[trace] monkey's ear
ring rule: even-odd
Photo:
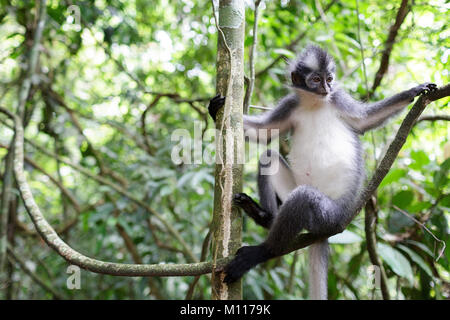
[[[295,85],[299,85],[300,83],[300,76],[296,71],[292,71],[294,72],[291,72],[291,79],[293,84]]]

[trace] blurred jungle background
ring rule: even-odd
[[[25,171],[34,196],[45,217],[63,239],[77,251],[100,260],[127,263],[184,263],[211,259],[209,230],[214,196],[214,166],[209,164],[175,164],[170,157],[176,142],[170,140],[173,131],[182,128],[192,131],[194,121],[202,122],[204,128],[215,128],[207,112],[208,100],[215,95],[217,34],[210,1],[137,0],[47,1],[45,8],[46,17],[40,42],[36,45],[36,31],[42,21],[38,14],[42,1],[0,0],[0,106],[14,113],[23,100],[22,120],[25,128]],[[260,1],[255,62],[255,85],[251,105],[271,107],[287,92],[286,63],[308,43],[313,42],[329,50],[337,60],[338,76],[344,86],[355,98],[374,101],[424,82],[434,82],[440,87],[449,81],[450,28],[449,2],[444,0],[385,1],[377,0]],[[376,193],[376,224],[372,230],[377,240],[377,253],[383,264],[391,299],[446,299],[450,298],[449,242],[450,194],[448,170],[450,165],[448,96],[429,105],[414,127],[393,167]],[[0,144],[1,238],[3,242],[0,275],[0,299],[210,299],[211,293],[210,276],[192,277],[114,277],[81,270],[81,289],[68,289],[68,263],[42,241],[25,210],[7,158],[13,136],[12,121],[0,113]],[[367,248],[367,232],[362,211],[344,233],[332,238],[329,274],[329,299],[382,299],[381,290],[373,283],[376,276]],[[304,249],[255,267],[244,278],[243,293],[244,299],[303,299],[307,297],[307,255]],[[384,128],[364,136],[366,170],[369,177],[405,116],[406,110]],[[249,53],[253,42],[254,0],[246,0],[245,73],[249,73]],[[243,243],[254,244],[263,241],[266,231],[244,218]],[[256,198],[256,156],[245,166],[244,191]],[[39,55],[34,70],[26,68],[33,54]],[[185,247],[165,227],[169,224],[185,242]],[[250,108],[251,115],[264,112],[257,108]],[[29,91],[24,91],[24,81],[30,82]],[[13,188],[10,197],[5,196],[6,188]]]

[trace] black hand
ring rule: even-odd
[[[437,90],[437,85],[433,83],[424,83],[412,89],[414,94],[414,97],[425,94],[429,93],[429,92]]]
[[[216,121],[216,117],[218,110],[220,110],[223,106],[225,103],[225,97],[223,97],[219,94],[210,100],[208,107],[209,114],[210,114],[214,121]]]

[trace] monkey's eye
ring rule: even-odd
[[[328,77],[327,80],[328,83],[332,81],[334,79],[332,77]]]
[[[315,77],[311,80],[313,80],[313,82],[320,82],[320,77]]]

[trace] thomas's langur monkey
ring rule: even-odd
[[[244,246],[237,251],[234,259],[225,268],[225,282],[230,283],[239,279],[243,274],[256,265],[274,257],[280,256],[298,233],[304,229],[314,234],[332,234],[343,231],[344,223],[351,214],[365,179],[361,144],[358,136],[371,129],[378,127],[413,101],[416,96],[436,89],[436,84],[424,83],[378,102],[368,104],[357,101],[344,91],[336,81],[334,60],[328,53],[317,46],[309,45],[291,65],[292,92],[281,100],[276,108],[261,115],[255,116],[244,115],[244,130],[255,129],[249,138],[257,140],[258,129],[278,129],[280,133],[291,130],[291,148],[287,161],[275,151],[267,150],[263,157],[272,159],[269,163],[260,159],[258,181],[260,205],[243,193],[234,195],[234,203],[239,206],[258,224],[270,230],[268,236],[263,243],[253,246]],[[310,246],[309,256],[310,274],[309,290],[311,299],[327,299],[327,289],[328,241],[326,240]],[[217,96],[210,101],[209,111],[214,120],[219,109],[223,106],[225,98]],[[261,172],[276,163],[278,170],[270,175],[265,175]]]

